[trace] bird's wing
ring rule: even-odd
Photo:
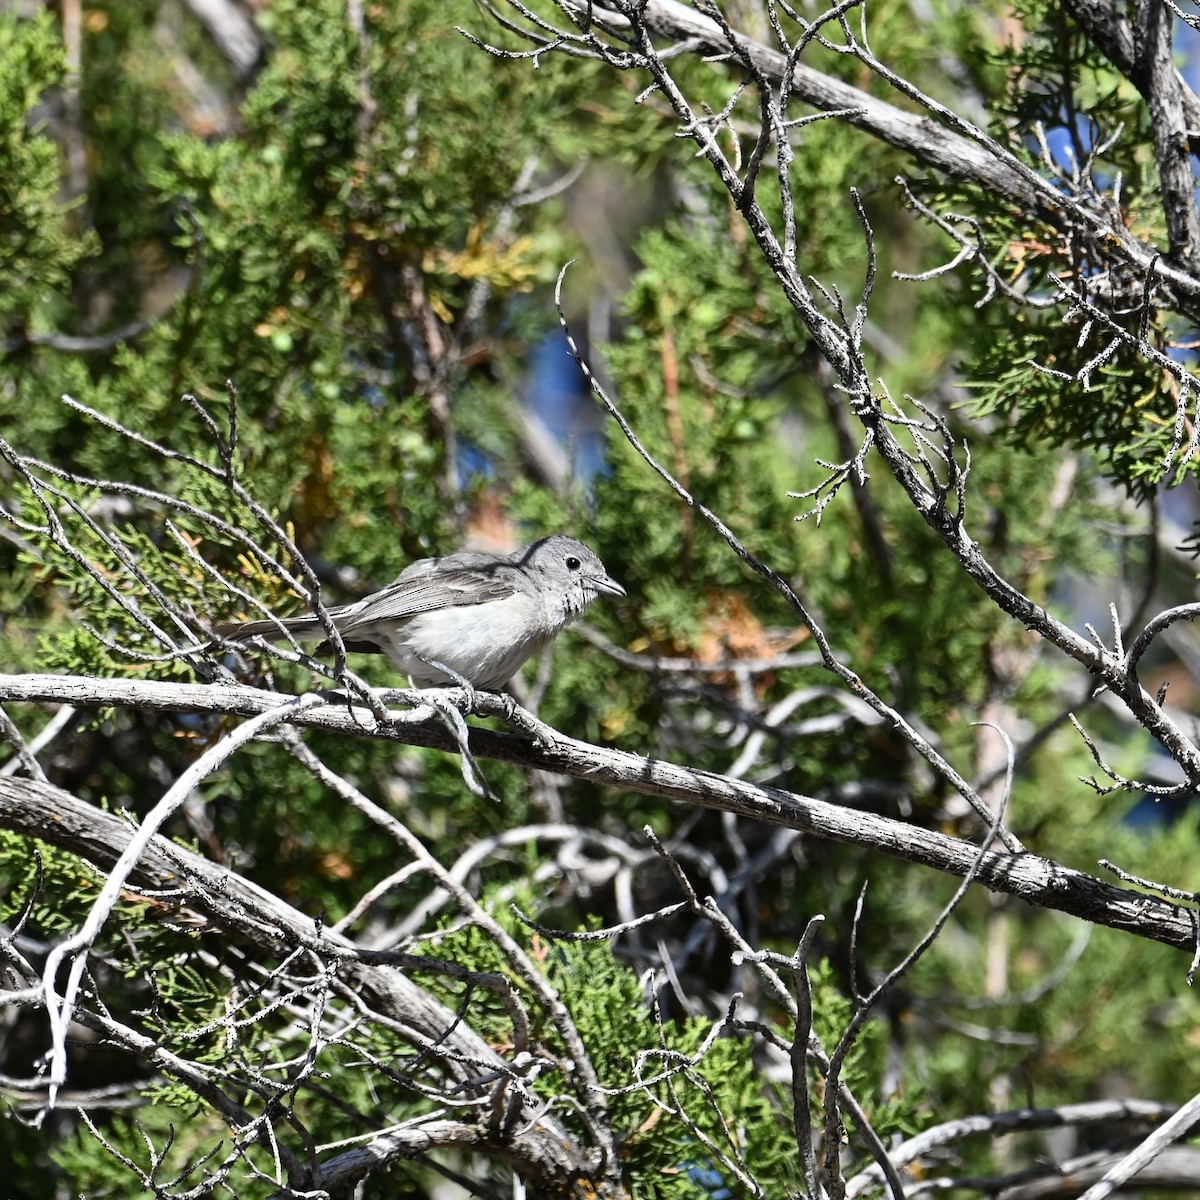
[[[401,620],[440,608],[477,605],[507,598],[516,593],[515,574],[511,566],[484,555],[472,555],[481,562],[450,566],[444,559],[435,571],[431,564],[438,560],[423,560],[410,566],[391,585],[351,607],[338,622],[339,629],[346,632],[383,621]]]

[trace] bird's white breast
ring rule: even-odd
[[[437,663],[454,671],[474,685],[486,689],[499,688],[515,674],[521,665],[553,639],[569,618],[559,603],[553,615],[540,600],[523,593],[482,604],[451,607],[415,615],[400,626],[363,628],[381,646],[394,666],[424,683],[451,684],[456,680],[430,664]]]

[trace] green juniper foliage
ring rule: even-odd
[[[1134,345],[1142,336],[1157,353],[1187,363],[1192,319],[1140,303],[1141,280],[1116,268],[1112,284],[1128,298],[1109,313],[1117,328],[1078,311],[1059,291],[1058,279],[1085,278],[1112,270],[1102,239],[1078,249],[1076,261],[1066,262],[1051,251],[1052,241],[1025,213],[1001,209],[988,218],[988,241],[997,271],[1031,302],[1025,306],[992,302],[970,315],[977,332],[962,369],[975,394],[974,412],[999,418],[997,429],[1023,449],[1048,442],[1094,454],[1102,471],[1140,499],[1148,498],[1163,481],[1177,484],[1197,469],[1194,459],[1180,471],[1180,453],[1173,451],[1179,382]],[[1034,0],[1015,6],[1029,33],[995,52],[995,62],[1006,72],[1005,102],[991,131],[1035,169],[1048,174],[1047,159],[1058,165],[1058,185],[1069,191],[1072,164],[1083,164],[1105,191],[1120,192],[1121,218],[1135,236],[1154,246],[1167,244],[1148,109],[1128,80],[1119,75],[1073,23],[1062,19],[1058,7]],[[982,297],[983,281],[972,271],[971,293]]]

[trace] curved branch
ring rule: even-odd
[[[58,1089],[65,1084],[67,1073],[67,1034],[92,946],[116,904],[146,843],[192,792],[210,774],[217,770],[239,747],[277,725],[287,723],[292,714],[305,711],[324,702],[320,696],[311,694],[283,700],[279,705],[256,714],[243,725],[215,743],[188,767],[146,816],[126,844],[78,931],[55,945],[47,957],[42,978],[42,989],[51,1035],[50,1067],[47,1079],[47,1112],[54,1107]],[[56,990],[58,969],[68,962],[67,981],[60,996]]]
[[[1200,617],[1200,603],[1193,602],[1181,605],[1162,611],[1149,621],[1130,646],[1124,664],[1124,669],[1132,678],[1136,678],[1136,670],[1138,663],[1155,638],[1172,625],[1182,620],[1194,620]]]
[[[1033,1130],[1065,1128],[1120,1121],[1158,1122],[1172,1115],[1178,1106],[1140,1099],[1115,1099],[1068,1105],[1052,1108],[1025,1108],[996,1113],[979,1114],[947,1122],[925,1130],[890,1150],[888,1157],[896,1167],[905,1166],[942,1147],[975,1136],[987,1135],[991,1137]],[[882,1174],[877,1166],[871,1166],[848,1182],[846,1200],[854,1200],[882,1182]]]

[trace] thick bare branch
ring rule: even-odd
[[[790,97],[827,112],[845,110],[842,119],[912,155],[921,164],[980,187],[1026,211],[1033,208],[1056,225],[1065,219],[1094,236],[1110,239],[1139,271],[1148,268],[1183,297],[1200,300],[1200,281],[1190,260],[1168,261],[1096,207],[1073,202],[1053,182],[1043,179],[984,133],[942,108],[932,121],[929,115],[908,111],[797,62],[788,81]],[[728,61],[731,45],[718,22],[675,0],[645,0],[637,4],[614,3],[611,9],[559,0],[560,7],[628,35],[631,28],[687,43],[694,52]],[[789,56],[739,33],[736,48],[764,78],[777,85],[783,82]],[[947,128],[946,121],[952,121],[958,128]]]
[[[475,755],[565,774],[622,790],[665,797],[806,832],[815,836],[861,846],[963,879],[974,866],[979,852],[975,844],[894,819],[845,808],[822,800],[582,742],[539,725],[539,741],[472,727],[469,746]],[[1027,853],[1009,854],[992,851],[978,863],[975,879],[989,889],[1192,952],[1200,929],[1196,910],[1112,885],[1047,859]],[[25,675],[0,677],[0,702],[70,703],[80,706],[124,706],[148,710],[251,715],[279,707],[281,695],[252,688]],[[369,709],[341,704],[296,714],[295,725],[454,751],[458,744],[431,708],[391,713],[387,723],[377,722]],[[476,698],[481,715],[511,717],[511,701],[480,692]],[[411,703],[418,692],[382,692],[381,701]]]
[[[1159,0],[1138,0],[1136,34],[1138,70],[1134,78],[1142,80],[1141,89],[1149,107],[1165,215],[1172,257],[1194,275],[1200,267],[1200,220],[1196,200],[1196,177],[1191,165],[1189,137],[1182,94],[1191,92],[1182,82],[1173,60],[1172,15]]]
[[[466,1024],[395,968],[357,959],[353,941],[325,927],[314,928],[314,920],[248,880],[158,837],[150,838],[128,877],[145,888],[186,889],[187,903],[271,958],[305,942],[325,945],[338,958],[337,975],[378,1013],[396,1023],[435,1057],[472,1064],[471,1075],[507,1076],[513,1068]],[[382,1164],[441,1145],[469,1146],[519,1166],[536,1194],[550,1196],[603,1196],[615,1200],[622,1194],[609,1179],[598,1178],[594,1162],[549,1113],[530,1110],[511,1123],[505,1142],[490,1141],[488,1130],[455,1122],[434,1122],[409,1136],[381,1137],[369,1152],[334,1157],[334,1174],[341,1187]],[[134,832],[119,816],[96,809],[53,785],[26,779],[0,779],[0,825],[73,851],[104,870],[112,869],[133,840]],[[169,1074],[175,1073],[172,1062],[155,1053],[154,1063]],[[190,1074],[178,1075],[190,1087],[196,1083]],[[145,1053],[157,1048],[146,1038]]]

